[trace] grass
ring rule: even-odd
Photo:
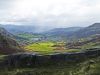
[[[100,75],[100,57],[96,58],[89,59],[83,62],[75,63],[66,63],[56,66],[58,65],[46,66],[45,67],[43,66],[31,68],[10,68],[10,69],[6,67],[6,69],[0,69],[0,75]],[[90,61],[93,61],[95,63],[90,64]]]
[[[80,52],[82,50],[78,49],[69,49],[63,52],[72,52],[70,53],[75,52]]]
[[[0,72],[0,74],[5,75],[69,75],[69,69],[67,68],[61,68],[63,69],[59,68],[33,68],[35,69],[29,68],[25,68],[23,69],[15,69],[10,71]]]
[[[56,51],[55,49],[56,49],[54,46],[54,45],[58,43],[50,41],[45,41],[47,42],[42,42],[34,43],[24,47],[25,50],[27,51],[36,52],[41,54],[45,54],[56,53],[61,52],[59,53],[70,52],[79,52],[81,50],[77,49],[61,49],[59,50],[58,48],[60,48],[59,46]]]
[[[93,42],[86,44],[80,47],[83,49],[96,48],[100,48],[100,43],[99,42],[95,43],[91,43]]]
[[[84,44],[81,46],[79,46],[79,50],[77,47],[77,49],[73,48],[72,49],[66,48],[66,44],[61,42],[54,42],[50,41],[47,41],[43,42],[39,42],[28,45],[23,48],[27,50],[27,51],[36,52],[41,54],[45,54],[56,53],[61,52],[59,53],[67,52],[71,52],[69,53],[74,52],[80,52],[80,51],[92,48],[100,48],[100,43],[98,42],[90,42],[86,44]],[[58,46],[53,46],[56,45]],[[62,47],[63,45],[63,49]]]
[[[28,50],[29,51],[33,51],[38,52],[42,53],[40,52],[45,53],[53,52],[53,47],[52,47],[54,44],[54,42],[40,42],[38,43],[34,43],[30,45],[24,47],[24,49]]]
[[[1,60],[7,55],[4,55],[0,54],[0,60]]]

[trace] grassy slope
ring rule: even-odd
[[[98,42],[94,43],[90,42],[91,43],[86,44],[80,47],[83,49],[96,48],[100,48],[100,43]]]
[[[3,60],[6,55],[4,55],[0,54],[0,61]]]
[[[44,66],[46,67],[42,66],[33,68],[7,68],[7,66],[4,70],[3,68],[1,69],[0,70],[0,75],[100,75],[100,70],[99,72],[100,68],[100,58],[99,57],[97,58],[89,59],[83,62],[77,63],[73,63],[67,64],[69,63],[59,64],[58,66],[54,65],[50,66]],[[90,64],[91,60],[93,63]]]

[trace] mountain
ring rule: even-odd
[[[62,28],[58,28],[52,29],[48,31],[43,32],[39,33],[44,36],[46,40],[55,40],[53,41],[58,40],[56,41],[61,40],[65,40],[70,39],[68,40],[72,39],[70,40],[75,39],[85,38],[98,34],[100,34],[100,23],[94,23],[94,24],[87,27],[76,27]],[[29,26],[31,25],[27,26],[29,25],[23,26],[25,25],[18,25],[20,26],[16,25],[1,25],[1,27],[3,27],[8,31],[16,35],[16,33],[18,35],[19,34],[32,33],[32,34],[35,33],[37,34],[40,30],[37,30],[40,28],[36,29],[38,28],[35,26]],[[18,40],[19,39],[24,40],[25,38],[17,36],[16,36]]]
[[[68,38],[66,37],[73,33],[83,28],[84,27],[70,27],[68,28],[56,28],[48,31],[43,34],[46,35],[47,39],[50,40],[56,41],[61,40],[66,40]]]
[[[48,39],[59,40],[65,40],[69,39],[70,40],[74,40],[83,38],[87,38],[92,36],[100,34],[100,23],[95,23],[87,27],[76,27],[62,28],[57,28],[49,31],[45,33],[47,35]]]
[[[13,35],[8,32],[3,28],[0,27],[0,54],[8,54],[12,53],[21,52],[22,51],[19,45],[15,40],[13,37]]]
[[[75,32],[71,34],[70,35],[70,39],[71,37],[76,38],[84,38],[89,37],[95,35],[100,34],[100,23],[94,23],[94,24],[84,28]],[[68,37],[69,37],[69,36],[68,35]]]
[[[51,30],[45,33],[48,35],[55,36],[67,36],[72,33],[81,29],[83,28],[81,27],[71,27],[67,28],[56,28]]]
[[[25,25],[0,25],[0,27],[3,27],[4,28],[11,33],[15,34],[28,32],[30,33],[34,33],[37,32],[37,31],[35,26]]]

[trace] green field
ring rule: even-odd
[[[68,43],[67,45],[67,42],[60,41],[60,42],[46,41],[37,42],[32,44],[30,44],[24,47],[25,50],[35,52],[46,54],[50,53],[61,52],[59,53],[66,52],[77,52],[82,51],[87,49],[96,48],[100,48],[100,42],[98,41],[95,42],[94,40],[94,42],[90,41],[87,43],[88,42],[84,39],[85,40],[80,43],[78,42],[74,42],[70,44]]]
[[[23,33],[21,34],[17,34],[17,36],[28,39],[33,38],[37,38],[42,36],[43,35],[35,34]]]
[[[29,51],[41,52],[44,53],[45,52],[46,53],[53,52],[53,47],[52,47],[54,44],[54,42],[40,42],[38,43],[34,43],[24,47],[24,49],[28,50]]]
[[[37,52],[41,54],[46,54],[60,52],[60,53],[67,52],[79,52],[81,50],[77,49],[68,49],[64,47],[66,49],[63,49],[60,47],[59,46],[59,44],[57,44],[58,43],[56,42],[46,41],[48,42],[42,42],[34,43],[24,47],[25,50],[33,52]],[[57,47],[54,47],[55,44],[56,46],[56,44],[58,45]]]

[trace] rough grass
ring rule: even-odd
[[[96,48],[100,48],[100,43],[99,42],[93,43],[92,42],[87,44],[86,44],[80,47],[83,49]]]
[[[67,67],[66,69],[64,68],[65,69],[61,68],[63,69],[57,68],[59,69],[55,68],[38,68],[32,69],[33,68],[29,69],[15,69],[10,71],[0,72],[1,75],[69,75],[68,69],[69,70]]]
[[[43,66],[31,68],[7,68],[7,66],[4,70],[3,68],[1,69],[0,70],[0,75],[100,75],[100,58],[99,57],[97,58],[89,59],[83,62],[77,63],[69,63],[59,64],[58,66],[54,65],[50,66],[44,66],[46,67]],[[93,63],[92,64],[90,63],[92,60]]]
[[[5,59],[3,58],[7,55],[4,55],[0,54],[0,60]]]

